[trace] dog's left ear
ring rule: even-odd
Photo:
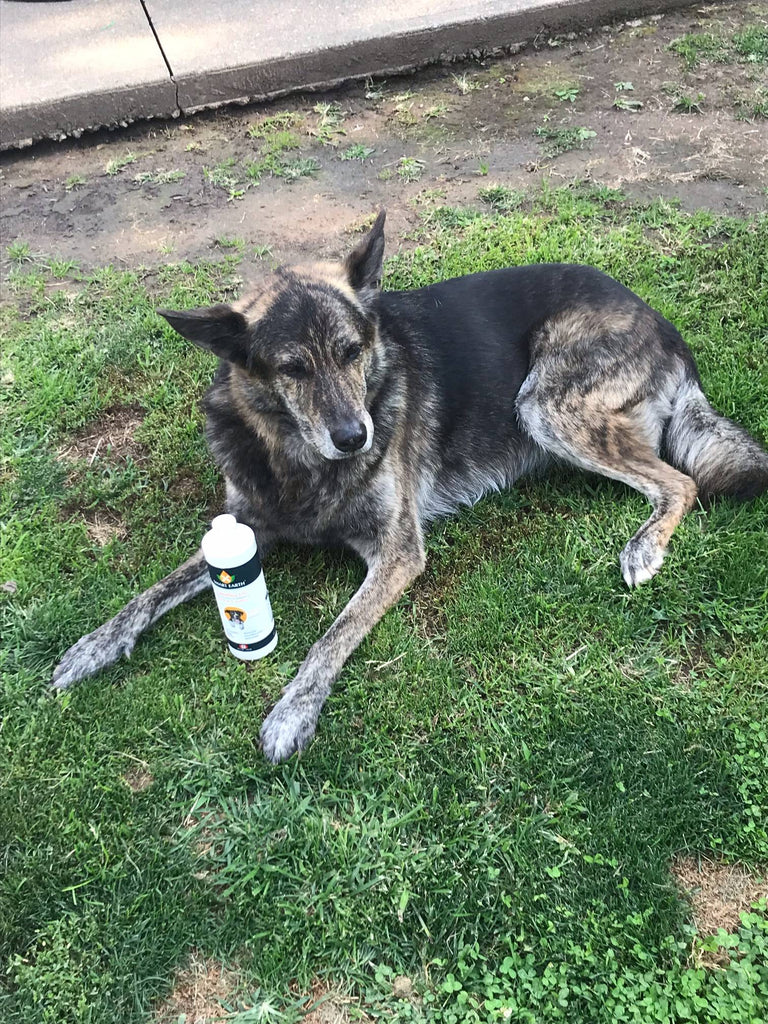
[[[368,234],[364,237],[346,259],[345,268],[349,282],[364,303],[373,296],[381,284],[384,247],[384,225],[387,211],[381,210]]]

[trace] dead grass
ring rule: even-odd
[[[715,935],[720,927],[729,933],[735,931],[740,923],[740,913],[749,909],[750,905],[760,898],[768,898],[768,871],[762,871],[758,874],[751,872],[741,865],[720,863],[715,861],[691,857],[678,857],[671,863],[671,871],[677,885],[690,904],[694,923],[700,936],[704,938]]]
[[[154,783],[154,778],[147,766],[144,762],[137,762],[134,766],[127,771],[123,776],[123,780],[134,793],[141,793]]]
[[[96,544],[103,547],[111,540],[124,538],[127,534],[127,526],[120,517],[110,512],[99,509],[83,512],[87,534]]]
[[[141,410],[133,406],[119,406],[107,411],[95,421],[73,435],[58,449],[57,456],[60,461],[71,464],[85,460],[92,464],[96,458],[110,452],[113,458],[124,459],[131,457],[135,461],[142,456],[143,446],[134,437],[135,432],[142,422],[143,416]]]
[[[231,998],[237,986],[236,973],[212,958],[204,958],[193,949],[188,965],[176,973],[172,991],[166,999],[156,1007],[152,1017],[153,1024],[176,1024],[181,1019],[186,1024],[216,1024],[226,1019],[228,1012],[221,1004]]]
[[[308,1011],[303,1018],[303,1024],[347,1024],[350,1020],[350,1007],[352,1000],[333,990],[318,979],[312,987],[311,998]],[[367,1019],[356,1014],[354,1020]]]

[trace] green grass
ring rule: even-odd
[[[732,63],[736,61],[747,63],[764,63],[768,61],[768,29],[763,25],[750,25],[728,38],[710,33],[689,33],[670,43],[668,48],[680,56],[686,70],[692,70],[704,63]]]
[[[691,70],[697,67],[704,61],[719,63],[727,63],[729,59],[729,45],[727,40],[709,33],[689,33],[669,44],[669,49],[682,58],[686,70]]]
[[[498,213],[508,213],[519,208],[523,204],[525,197],[525,191],[510,188],[499,184],[495,184],[478,189],[478,198]]]
[[[733,36],[733,44],[741,59],[751,63],[768,63],[768,27],[755,25],[746,28]]]
[[[768,1000],[768,933],[764,914],[745,915],[725,969],[699,967],[691,951],[699,946],[667,871],[672,855],[688,850],[754,865],[768,861],[766,691],[768,652],[768,499],[692,512],[677,531],[661,575],[632,594],[621,584],[617,553],[648,512],[643,499],[616,483],[563,471],[487,500],[430,531],[428,570],[353,656],[323,714],[317,739],[301,760],[270,768],[256,749],[260,721],[311,645],[361,581],[361,566],[350,556],[284,548],[265,570],[281,639],[275,657],[244,667],[226,653],[210,594],[174,611],[143,638],[130,659],[56,699],[46,689],[52,666],[67,646],[188,556],[222,495],[205,449],[196,403],[211,376],[214,361],[173,334],[153,308],[193,306],[232,295],[240,254],[204,265],[171,264],[152,271],[105,269],[53,279],[50,259],[26,262],[18,241],[2,316],[0,512],[0,565],[17,592],[0,591],[2,650],[0,949],[8,980],[0,1012],[12,1024],[125,1024],[143,1021],[192,947],[240,967],[246,1020],[294,1020],[314,979],[352,994],[369,1015],[397,1021],[638,1022],[757,1022]],[[764,438],[768,435],[767,223],[686,214],[663,200],[635,207],[616,190],[576,188],[527,195],[513,212],[433,211],[415,251],[395,253],[388,261],[386,287],[413,287],[455,274],[541,259],[589,262],[619,277],[679,326],[694,350],[711,401]],[[56,452],[120,407],[141,420],[132,448],[61,464]],[[85,513],[96,508],[121,519],[127,535],[100,546],[88,536]],[[153,785],[135,794],[122,779],[138,762],[148,765]],[[396,975],[410,976],[419,1000],[397,999],[391,989]]]

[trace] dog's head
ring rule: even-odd
[[[366,405],[367,391],[381,357],[377,331],[376,301],[382,273],[385,211],[380,212],[369,232],[341,264],[321,263],[278,269],[257,293],[230,306],[225,304],[181,312],[158,310],[179,334],[232,364],[234,380],[255,413],[293,422],[305,444],[323,457],[334,461],[371,450],[374,426]]]

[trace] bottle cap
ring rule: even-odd
[[[235,515],[223,514],[214,518],[211,523],[211,528],[202,539],[202,547],[204,556],[209,564],[221,568],[228,568],[239,565],[253,558],[257,551],[257,546],[252,529],[247,524],[237,522]]]
[[[235,516],[231,514],[220,514],[211,521],[211,529],[217,530],[219,529],[235,527],[237,521]]]

